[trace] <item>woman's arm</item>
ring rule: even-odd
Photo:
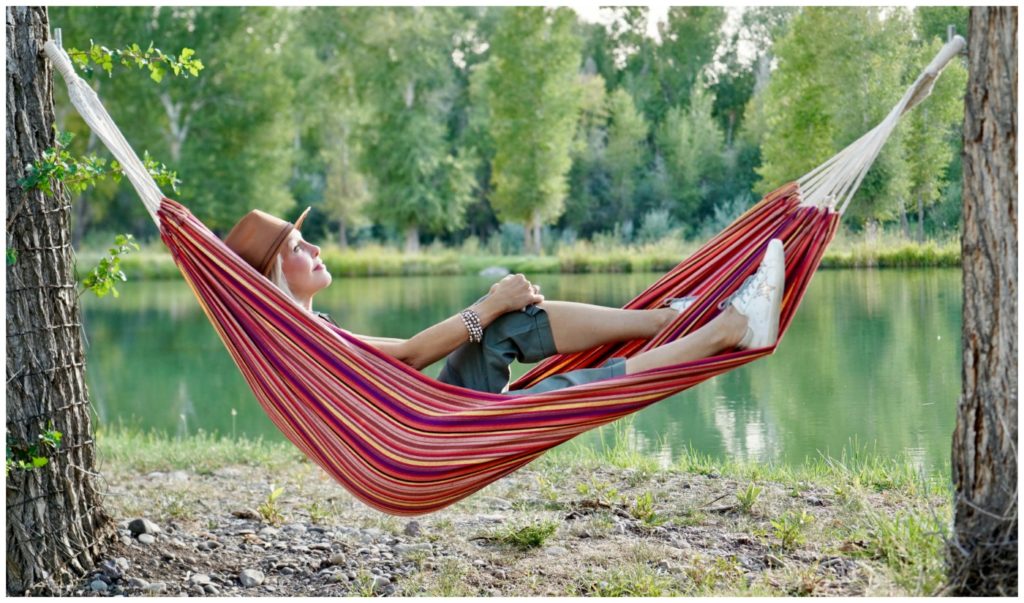
[[[468,342],[468,331],[460,315],[456,314],[406,340],[355,335],[358,338],[385,353],[419,370],[424,368],[444,357],[464,343]],[[491,287],[489,294],[483,301],[468,308],[478,313],[484,328],[500,316],[510,311],[520,309],[529,305],[544,302],[543,296],[536,293],[535,289],[522,274],[508,276]]]

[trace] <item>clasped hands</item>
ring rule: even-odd
[[[523,274],[510,274],[491,286],[485,302],[489,302],[501,313],[505,313],[523,309],[530,305],[544,302],[544,296],[540,294],[540,286],[532,284]]]

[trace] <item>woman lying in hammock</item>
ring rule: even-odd
[[[447,356],[439,381],[480,391],[495,393],[507,391],[512,360],[534,363],[549,356],[586,350],[606,343],[651,338],[689,305],[691,298],[672,300],[668,307],[650,310],[626,310],[565,301],[549,301],[522,274],[510,275],[493,285],[488,293],[469,308],[407,339],[353,335],[383,352],[419,370]],[[776,343],[784,281],[783,245],[779,240],[771,240],[758,271],[724,304],[725,310],[700,329],[680,339],[629,358],[612,358],[601,366],[554,375],[527,389],[508,392],[514,394],[542,392],[704,358],[728,349],[765,347]],[[320,258],[320,247],[304,241],[299,229],[310,209],[305,210],[294,225],[259,210],[250,211],[230,231],[224,242],[308,311],[334,323],[330,316],[312,310],[312,297],[331,284],[332,278]]]

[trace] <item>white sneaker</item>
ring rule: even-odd
[[[785,276],[785,265],[783,245],[780,239],[772,239],[769,243],[764,257],[758,269],[729,300],[739,313],[748,319],[747,331],[738,347],[745,349],[771,346],[777,341]]]
[[[676,298],[671,298],[665,301],[664,304],[674,310],[681,314],[697,300],[696,296],[686,296],[688,297]]]

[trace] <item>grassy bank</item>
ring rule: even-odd
[[[671,268],[698,248],[700,242],[666,241],[639,246],[612,246],[581,242],[561,246],[555,254],[538,256],[511,256],[489,255],[477,249],[431,247],[417,254],[406,254],[397,249],[376,245],[344,250],[330,246],[323,247],[322,256],[332,274],[339,276],[389,276],[477,274],[486,267],[499,266],[524,274],[574,273],[662,272]],[[885,236],[869,241],[861,237],[840,237],[834,241],[823,258],[822,268],[900,267],[958,267],[960,263],[960,246],[957,240],[916,242]],[[122,267],[129,279],[171,279],[181,277],[167,251],[157,244],[123,257]],[[84,250],[78,253],[79,279],[99,261],[100,251]]]
[[[630,448],[625,429],[612,427],[612,444],[598,451],[569,443],[452,507],[418,519],[429,539],[451,551],[436,566],[430,565],[398,584],[399,594],[436,596],[498,594],[507,596],[558,595],[640,596],[699,595],[926,595],[934,593],[943,581],[943,541],[951,515],[948,476],[918,474],[910,462],[882,459],[858,449],[835,458],[812,459],[797,467],[751,462],[722,462],[691,450],[667,466]],[[402,521],[369,509],[346,494],[289,444],[215,437],[204,433],[179,439],[115,428],[97,433],[101,471],[109,482],[131,482],[150,472],[186,471],[198,477],[172,486],[180,491],[169,497],[166,485],[159,491],[165,515],[202,526],[217,522],[210,498],[185,490],[226,468],[242,466],[251,480],[276,484],[285,490],[277,510],[292,521],[306,515],[323,524],[375,526],[402,537]],[[124,514],[148,508],[144,493],[132,486]],[[491,574],[481,577],[479,556],[493,554]],[[494,527],[494,500],[502,501],[504,517]],[[766,559],[765,568],[751,572],[749,560]],[[236,508],[256,501],[232,500]]]

